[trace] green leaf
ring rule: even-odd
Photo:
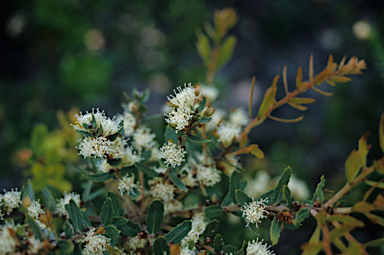
[[[229,245],[225,245],[222,250],[226,253],[224,254],[229,254],[233,253],[231,254],[236,254],[237,250],[237,248],[233,246]]]
[[[248,227],[255,235],[260,236],[257,231],[256,228],[257,227],[253,224],[250,224]]]
[[[204,213],[205,217],[211,219],[211,218],[215,218],[221,216],[223,213],[223,208],[219,205],[213,205],[209,206],[204,209]]]
[[[118,230],[119,228],[119,230],[123,227],[128,223],[128,220],[124,218],[118,217],[113,217],[112,221],[112,225],[114,225]]]
[[[300,104],[298,105],[305,104],[309,104],[315,102],[315,99],[309,98],[305,98],[296,97],[289,99],[289,102],[296,104]]]
[[[146,222],[147,226],[146,227],[147,231],[151,234],[154,234],[158,232],[161,228],[161,224],[163,221],[164,208],[163,203],[159,200],[154,200],[150,205],[148,209],[148,213],[146,218]]]
[[[33,202],[36,200],[35,195],[32,184],[28,178],[28,184],[27,182],[29,196],[32,203]]]
[[[37,124],[33,129],[31,136],[31,147],[33,151],[34,155],[36,155],[36,157],[40,157],[42,155],[45,142],[47,138],[48,133],[48,129],[46,125],[44,124]]]
[[[170,253],[169,247],[167,243],[167,239],[165,237],[161,236],[157,238],[156,238],[153,245],[154,254],[157,255],[171,254]]]
[[[267,201],[273,201],[274,199],[275,193],[275,189],[271,189],[273,190],[270,190],[266,192],[259,196],[260,197],[256,200],[267,199],[269,200]]]
[[[292,171],[290,167],[287,167],[284,171],[280,178],[278,183],[275,189],[275,193],[273,203],[278,203],[282,200],[284,199],[283,192],[283,190],[284,186],[288,185],[290,177],[291,177]]]
[[[259,119],[263,119],[267,116],[264,116],[268,109],[275,100],[276,90],[276,86],[279,76],[276,76],[270,88],[267,89],[265,93],[264,97],[259,109],[258,116]]]
[[[144,159],[140,161],[142,162],[140,163],[144,163],[148,162],[152,155],[152,151],[150,150],[146,150],[148,151],[145,151],[139,155]]]
[[[66,236],[66,238],[68,238],[69,239],[73,237],[74,231],[72,225],[67,221],[69,220],[65,220],[64,224],[63,225],[63,230]]]
[[[142,103],[146,103],[148,100],[150,96],[150,92],[147,88],[142,94],[141,99],[140,97],[140,102]]]
[[[86,227],[92,228],[92,225],[87,214],[83,211],[81,211],[83,218],[83,222]]]
[[[237,251],[236,255],[244,255],[246,254],[247,242],[245,241],[243,241],[242,247],[238,250],[240,251]]]
[[[167,240],[169,244],[171,242],[174,244],[179,244],[184,237],[187,236],[188,233],[191,229],[192,225],[190,220],[186,220],[174,228],[168,233],[164,236]]]
[[[36,223],[30,216],[26,215],[26,221],[31,227],[34,234],[35,238],[41,240],[39,241],[43,241],[44,240],[42,236],[42,234],[40,228]]]
[[[197,39],[196,47],[199,54],[202,59],[205,66],[206,67],[210,66],[209,65],[211,52],[211,48],[208,37],[201,32],[202,31],[198,31],[196,32],[198,41]]]
[[[188,192],[188,188],[186,186],[180,179],[172,170],[170,173],[169,171],[169,177],[171,181],[172,181],[175,186],[179,188],[185,192]]]
[[[210,117],[202,117],[198,119],[197,123],[202,124],[204,124],[209,122],[213,119]]]
[[[384,246],[384,238],[379,238],[381,239],[372,240],[364,244],[367,247]]]
[[[95,136],[85,131],[81,130],[76,130],[78,133],[84,136],[90,137],[94,137]]]
[[[206,105],[206,96],[205,98],[204,96],[202,101],[200,101],[198,111],[200,113],[203,111]]]
[[[109,197],[108,196],[104,202],[102,209],[101,216],[100,214],[101,220],[101,224],[103,224],[105,226],[110,225],[112,222],[113,217],[115,214],[114,209],[113,211],[112,199]]]
[[[52,212],[56,211],[56,203],[54,198],[48,189],[48,188],[45,187],[42,192],[43,195],[44,205],[46,209]]]
[[[102,182],[110,179],[115,176],[114,175],[110,173],[104,173],[100,174],[95,174],[91,175],[93,174],[83,175],[89,180],[91,180],[95,182]]]
[[[323,175],[320,180],[321,180],[319,184],[317,186],[315,192],[313,196],[312,205],[317,199],[321,204],[324,200],[324,193],[323,189],[325,184],[325,180],[324,175]]]
[[[219,234],[218,233],[214,239],[213,246],[215,253],[220,254],[222,250],[224,245],[224,241],[221,235]]]
[[[348,157],[345,163],[345,172],[348,182],[351,182],[357,175],[359,171],[362,167],[363,165],[361,159],[360,151],[353,150]]]
[[[292,195],[291,197],[291,193],[287,185],[285,185],[283,189],[283,196],[284,198],[287,202],[287,206],[290,208],[294,207],[292,206],[294,205],[292,205],[294,201]]]
[[[229,205],[232,201],[231,197],[229,193],[227,193],[227,194],[222,201],[221,205],[224,206],[225,206]]]
[[[236,190],[240,189],[240,180],[239,175],[237,171],[234,171],[231,176],[230,178],[229,189],[229,193],[232,200],[235,204],[237,204],[236,195]]]
[[[309,208],[307,207],[302,207],[304,208],[300,208],[298,212],[296,213],[296,217],[293,221],[293,224],[296,226],[302,225],[301,224],[308,216],[309,218]]]
[[[236,190],[236,198],[239,205],[244,206],[246,204],[247,204],[253,200],[247,196],[249,195],[247,195],[241,190]]]
[[[280,236],[280,232],[282,231],[281,226],[281,224],[275,216],[272,222],[270,230],[270,234],[272,245],[276,245]]]
[[[88,180],[88,182],[84,184],[86,185],[81,187],[85,188],[84,189],[83,194],[82,192],[82,196],[81,196],[83,201],[87,201],[89,197],[90,192],[92,187],[93,182],[92,180]]]
[[[141,229],[138,224],[133,223],[132,221],[128,221],[126,225],[120,229],[122,233],[123,234],[128,236],[133,237],[137,235],[137,233],[141,231]]]
[[[232,57],[235,46],[237,41],[235,36],[231,35],[232,36],[228,36],[228,37],[221,45],[217,59],[216,69],[218,69],[225,65]]]
[[[112,239],[118,238],[120,236],[120,232],[115,226],[109,225],[110,226],[105,226],[104,228],[106,231],[106,233],[102,234],[105,236]]]
[[[83,227],[83,218],[82,213],[80,209],[76,203],[71,198],[70,203],[65,205],[65,209],[66,209],[72,221],[75,231],[81,231]]]
[[[91,201],[102,194],[105,194],[103,193],[107,190],[106,189],[105,187],[98,189],[90,194],[88,198],[89,200],[90,201]]]
[[[107,163],[114,167],[118,167],[123,163],[123,159],[119,158],[120,159],[107,159]]]
[[[74,250],[74,246],[70,240],[59,239],[57,242],[57,244],[60,250],[60,254],[66,254],[70,253]]]
[[[131,194],[133,193],[129,193],[129,197],[130,196],[132,200],[135,200],[141,196],[141,194],[140,190],[135,190],[135,193]]]
[[[218,225],[219,221],[215,219],[216,220],[213,220],[207,225],[205,230],[203,234],[202,233],[202,237],[206,238],[207,237],[208,237],[212,239],[216,232],[216,229]]]
[[[159,177],[159,174],[155,171],[147,166],[144,165],[139,163],[136,163],[135,166],[137,169],[145,174],[150,177]]]
[[[178,137],[176,131],[172,129],[168,126],[167,125],[164,136],[166,144],[169,141],[167,140],[172,140],[176,145],[178,141]]]
[[[204,139],[200,137],[191,135],[189,135],[185,138],[189,141],[196,143],[204,143],[211,142],[211,140],[209,139]]]
[[[114,210],[114,216],[118,217],[122,215],[123,211],[122,207],[119,200],[117,196],[114,192],[108,192],[108,197],[110,197],[112,202],[113,212]]]

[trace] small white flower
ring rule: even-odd
[[[182,107],[172,109],[169,114],[165,114],[168,118],[167,117],[166,122],[176,129],[176,132],[181,131],[186,127],[189,125],[189,120],[193,119],[192,118],[191,110],[190,108],[186,106],[182,106]]]
[[[8,215],[15,209],[19,207],[21,203],[21,192],[18,192],[16,187],[15,191],[13,188],[12,190],[7,192],[8,191],[4,190],[5,194],[1,196],[3,200],[5,212]]]
[[[13,221],[6,221],[4,225],[0,225],[0,254],[11,254],[15,252],[16,244],[17,246],[20,242],[16,239],[14,237],[17,230],[18,226],[15,225]]]
[[[241,108],[237,108],[233,110],[232,110],[229,115],[229,121],[234,124],[239,126],[243,126],[248,124],[249,122],[249,117],[246,111],[245,111]]]
[[[124,192],[128,194],[134,194],[136,189],[138,189],[141,187],[136,183],[135,182],[135,177],[133,173],[132,176],[128,176],[130,175],[128,174],[122,178],[119,182],[118,188],[121,193],[124,194]]]
[[[113,170],[113,167],[108,163],[106,159],[104,159],[100,161],[99,162],[97,165],[97,168],[102,172],[108,173],[112,168]]]
[[[219,141],[222,143],[224,147],[227,147],[231,145],[233,140],[239,136],[241,132],[241,128],[239,126],[229,122],[225,122],[227,123],[222,123],[218,126],[217,131],[218,136],[219,134]]]
[[[95,229],[93,228],[91,229],[90,229],[86,235],[82,240],[82,242],[86,244],[85,245],[83,250],[83,254],[88,255],[103,255],[107,248],[107,243],[108,245],[111,240],[111,239],[101,235],[97,234],[94,233]]]
[[[159,199],[165,202],[166,202],[173,199],[174,196],[175,186],[167,183],[155,183],[155,184],[151,186],[149,192],[155,199]]]
[[[219,161],[218,166],[218,168],[223,169],[223,171],[226,175],[231,176],[231,174],[239,168],[241,167],[241,162],[240,164],[238,155],[234,154],[229,154],[225,155],[225,160]]]
[[[61,199],[57,200],[58,204],[57,205],[56,210],[60,215],[61,216],[65,215],[65,216],[69,217],[69,215],[65,208],[65,205],[69,204],[70,200],[73,200],[79,207],[80,205],[81,200],[80,199],[80,195],[73,192],[72,193],[64,192],[64,198],[59,198]]]
[[[261,223],[261,219],[268,217],[264,215],[265,212],[268,213],[265,209],[265,205],[268,201],[267,197],[266,199],[262,199],[259,201],[255,201],[252,199],[253,201],[248,204],[244,204],[241,210],[243,213],[243,218],[245,215],[245,220],[247,223],[246,227],[248,227],[250,223],[255,224],[257,228],[258,227],[258,223]]]
[[[76,130],[80,130],[85,131],[93,126],[91,124],[93,117],[92,119],[92,115],[94,116],[96,124],[96,129],[100,127],[101,126],[102,127],[102,131],[101,135],[105,137],[115,134],[119,131],[121,127],[117,124],[120,124],[114,120],[107,117],[105,115],[104,111],[100,112],[99,109],[94,110],[93,108],[92,111],[93,112],[84,114],[84,116],[81,112],[80,115],[76,114],[75,116],[77,119],[77,125],[72,125]],[[88,127],[87,129],[83,127],[84,123]]]
[[[165,215],[168,214],[177,212],[182,210],[183,209],[183,205],[180,201],[173,199],[166,202],[165,201],[164,208],[164,213]]]
[[[127,146],[124,150],[121,156],[121,157],[123,161],[123,165],[127,167],[127,166],[131,166],[135,164],[136,163],[140,162],[142,160],[141,156],[136,154],[136,152],[134,152],[132,147],[131,146]]]
[[[125,111],[122,115],[118,115],[116,118],[116,122],[119,123],[123,120],[124,120],[124,130],[125,136],[132,136],[134,132],[137,122],[135,117],[132,113]]]
[[[38,251],[42,248],[43,244],[44,243],[39,240],[40,239],[36,239],[33,235],[33,237],[29,237],[27,241],[28,244],[28,248],[27,253],[30,254],[38,254]]]
[[[295,199],[302,200],[310,197],[310,192],[307,187],[306,183],[302,180],[298,179],[296,176],[292,175],[289,181],[288,186],[289,190],[290,190],[293,197],[295,197]]]
[[[217,183],[221,181],[221,179],[220,172],[214,167],[208,167],[200,165],[197,165],[197,177],[196,177],[199,182],[200,183],[208,187],[213,186]]]
[[[175,167],[181,165],[182,162],[185,161],[184,156],[187,152],[180,146],[178,146],[171,141],[168,141],[168,144],[164,144],[160,149],[159,158],[164,159],[165,163],[167,167],[170,166]]]
[[[222,118],[225,116],[226,116],[226,112],[224,110],[216,108],[215,112],[214,113],[211,117],[212,117],[211,121],[205,124],[206,131],[208,132],[214,129]]]
[[[265,171],[259,171],[254,179],[249,180],[248,184],[244,190],[245,193],[250,195],[250,197],[257,197],[266,192],[269,188],[271,180],[270,175]]]
[[[193,87],[190,82],[188,85],[184,84],[184,88],[179,87],[177,88],[178,92],[177,93],[174,89],[175,96],[167,97],[170,103],[176,107],[184,107],[182,106],[190,107],[190,106],[194,107],[197,96],[196,98],[194,87]]]
[[[38,219],[40,214],[45,214],[44,210],[42,210],[41,205],[39,201],[40,200],[35,200],[27,207],[28,213],[28,215],[35,219]]]
[[[196,243],[198,240],[200,235],[205,231],[207,224],[203,213],[196,213],[192,219],[192,229],[189,231],[187,236],[182,239],[181,244],[183,244],[191,240],[192,240]]]
[[[195,255],[197,251],[194,247],[194,250],[189,249],[187,246],[188,245],[185,245],[181,247],[179,255]]]
[[[195,172],[194,174],[190,165],[186,164],[181,170],[180,173],[182,173],[182,179],[181,179],[183,183],[187,186],[191,187],[195,187],[198,183],[197,179],[196,178],[197,176]]]
[[[144,238],[140,238],[139,236],[134,236],[136,237],[131,237],[127,243],[127,245],[129,249],[134,251],[140,248],[144,248],[147,242],[148,241]]]
[[[156,141],[154,141],[156,135],[150,132],[152,131],[149,128],[142,126],[140,128],[136,129],[134,133],[133,134],[133,141],[132,143],[135,149],[137,149],[140,153],[143,149],[147,149],[149,150],[156,146]]]
[[[80,144],[77,148],[80,150],[79,155],[83,156],[84,158],[89,157],[97,157],[101,158],[106,157],[106,155],[112,152],[113,152],[112,147],[113,142],[104,137],[99,137],[95,138],[91,137],[84,137],[84,139],[80,140]]]
[[[216,100],[219,94],[219,91],[214,86],[204,85],[200,85],[200,94],[202,94],[205,98],[206,96],[207,101],[211,102],[211,103]]]
[[[265,243],[266,244],[261,243],[264,241],[262,239],[259,243],[258,238],[257,240],[253,240],[251,243],[249,240],[248,245],[246,250],[246,254],[249,255],[275,255],[274,251],[268,250],[271,246]]]
[[[166,173],[168,169],[160,166],[156,167],[155,165],[152,169],[158,173],[161,174],[165,174]]]

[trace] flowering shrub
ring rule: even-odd
[[[283,74],[283,82],[286,96],[276,100],[278,75],[267,90],[256,116],[239,109],[232,111],[228,115],[213,107],[218,92],[213,85],[196,84],[185,84],[168,97],[164,143],[160,144],[146,121],[145,115],[149,92],[134,90],[128,104],[124,105],[124,113],[111,118],[97,108],[90,112],[76,114],[76,123],[71,126],[82,136],[77,147],[80,156],[92,164],[79,164],[83,177],[78,179],[84,192],[80,194],[65,192],[61,198],[55,199],[48,188],[43,189],[41,199],[36,198],[33,186],[30,180],[22,191],[15,190],[7,191],[1,196],[0,254],[16,253],[31,254],[199,254],[207,253],[226,254],[275,255],[272,245],[278,244],[280,232],[298,229],[310,217],[318,222],[309,241],[301,246],[304,254],[317,254],[322,251],[328,255],[337,252],[344,254],[367,254],[366,247],[383,245],[383,239],[360,243],[352,235],[350,231],[365,224],[355,217],[355,213],[363,214],[375,224],[384,225],[384,220],[379,213],[384,211],[384,198],[380,193],[371,203],[367,199],[376,188],[382,188],[382,182],[368,181],[368,176],[373,173],[384,174],[384,158],[375,161],[368,167],[366,158],[370,147],[365,134],[358,142],[358,150],[352,151],[345,164],[346,182],[344,187],[329,197],[324,193],[325,181],[324,175],[311,196],[307,188],[293,175],[290,167],[286,168],[275,185],[265,192],[269,185],[269,175],[262,177],[262,171],[251,187],[240,179],[240,172],[247,170],[242,168],[239,155],[248,154],[263,159],[264,154],[257,144],[251,144],[247,137],[253,128],[261,124],[266,118],[286,122],[300,121],[302,117],[291,120],[280,119],[271,115],[275,109],[285,104],[299,110],[306,110],[305,104],[313,103],[314,99],[297,96],[310,89],[329,96],[317,87],[326,82],[332,85],[349,81],[348,75],[359,74],[365,67],[364,61],[353,57],[346,63],[345,58],[337,65],[330,55],[326,68],[318,74],[314,74],[311,56],[308,81],[303,80],[301,68],[297,70],[296,89],[289,93],[285,68]],[[197,47],[207,69],[207,83],[212,84],[215,71],[226,63],[231,57],[236,40],[233,36],[226,37],[227,31],[236,24],[237,17],[232,9],[215,12],[215,27],[207,29],[208,37],[199,31]],[[243,220],[243,224],[254,233],[254,239],[245,241],[241,247],[232,246],[216,231],[224,214],[230,214]],[[360,201],[347,207],[342,206],[340,199],[358,184],[363,182],[371,186]],[[258,228],[267,221],[271,221],[269,235],[259,239]],[[380,146],[384,152],[384,114],[379,128]],[[254,80],[249,90],[253,90]],[[263,241],[269,239],[271,244]]]

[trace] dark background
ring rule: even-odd
[[[238,39],[233,59],[216,75],[215,84],[223,93],[217,105],[226,108],[241,106],[246,110],[251,80],[254,75],[257,79],[253,112],[256,112],[265,90],[271,83],[274,76],[282,73],[283,67],[288,65],[288,82],[292,91],[298,66],[303,66],[303,77],[307,80],[309,57],[313,53],[315,74],[324,68],[329,54],[333,54],[335,61],[339,62],[345,54],[349,59],[353,55],[366,60],[368,68],[363,75],[353,76],[353,81],[333,87],[323,84],[321,89],[335,93],[329,98],[310,91],[306,96],[318,99],[304,114],[304,120],[294,124],[279,123],[268,120],[250,134],[252,141],[259,144],[265,153],[270,173],[277,176],[290,164],[296,176],[307,181],[309,187],[314,187],[323,173],[328,178],[330,187],[339,187],[344,184],[344,162],[351,150],[356,148],[358,139],[366,132],[370,130],[369,143],[373,144],[369,157],[369,162],[382,156],[378,143],[377,132],[380,116],[384,109],[384,45],[383,40],[384,10],[382,1],[305,0],[241,1],[165,0],[161,1],[143,0],[138,1],[74,0],[57,1],[45,0],[0,1],[0,189],[20,188],[23,182],[22,168],[17,163],[16,151],[30,146],[31,131],[36,124],[45,123],[51,131],[57,127],[56,112],[60,110],[68,111],[74,105],[84,112],[96,108],[104,109],[109,117],[122,111],[120,104],[125,101],[122,91],[130,92],[134,86],[140,90],[151,89],[149,113],[155,114],[174,88],[188,82],[197,83],[205,80],[205,71],[195,48],[196,37],[195,30],[212,21],[213,11],[219,8],[232,7],[238,12],[239,21],[231,31]],[[368,39],[360,39],[354,34],[353,27],[360,20],[370,23],[372,33]],[[299,117],[300,113],[287,107],[275,111],[275,116],[291,118]],[[275,250],[286,254],[287,250],[281,245]],[[280,80],[278,96],[283,96],[283,88]],[[304,242],[308,236],[303,235],[303,240],[298,239],[298,244]]]

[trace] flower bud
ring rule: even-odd
[[[215,113],[216,109],[212,107],[211,107],[207,109],[206,109],[204,113],[204,117],[210,117]]]
[[[200,85],[199,84],[195,84],[194,89],[195,96],[198,97],[200,93]]]

